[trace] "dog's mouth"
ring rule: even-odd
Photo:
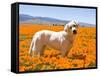
[[[73,30],[73,34],[77,34],[77,31],[75,30]]]

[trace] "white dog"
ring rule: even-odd
[[[46,45],[54,49],[60,50],[61,51],[61,55],[64,57],[65,55],[66,57],[71,48],[73,44],[73,40],[74,40],[76,33],[77,35],[77,30],[78,24],[74,21],[72,21],[67,24],[65,26],[63,31],[57,32],[45,30],[40,31],[36,33],[35,34],[33,37],[30,47],[29,54],[33,57],[34,56],[38,56],[36,55],[42,56],[44,51],[44,49]]]

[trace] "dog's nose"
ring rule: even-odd
[[[73,34],[77,34],[77,31],[75,30],[73,30]]]

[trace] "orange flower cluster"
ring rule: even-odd
[[[82,68],[86,68],[95,67],[96,65],[96,31],[95,27],[81,27],[78,29],[78,33],[74,42],[73,46],[68,55],[69,56],[67,56],[63,58],[60,55],[60,51],[52,49],[53,48],[46,47],[44,53],[45,54],[41,57],[33,57],[33,58],[29,56],[29,49],[32,37],[33,36],[35,32],[46,29],[46,30],[50,30],[57,31],[63,30],[64,27],[62,26],[50,26],[46,25],[26,24],[20,24],[19,31],[19,71],[32,71],[47,70],[64,69]]]

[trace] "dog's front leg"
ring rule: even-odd
[[[69,50],[63,50],[61,53],[62,58],[63,57],[67,57],[69,52]]]
[[[65,57],[66,55],[64,50],[62,51],[61,52],[61,57]]]
[[[61,49],[61,56],[64,57],[68,56],[68,54],[72,47],[72,45],[69,46],[69,48],[68,46],[66,50],[64,47]]]
[[[72,45],[70,45],[66,51],[65,54],[65,56],[69,56],[68,55],[72,47]]]

